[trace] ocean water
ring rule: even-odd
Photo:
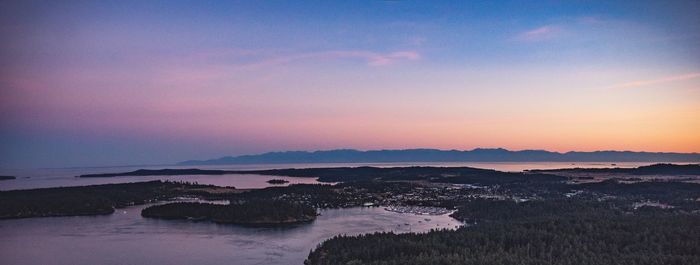
[[[415,166],[444,166],[449,167],[464,166],[505,171],[521,171],[529,169],[547,169],[577,167],[633,167],[652,164],[648,162],[642,163],[616,162],[581,162],[577,163],[567,162],[521,162],[485,163],[475,162],[415,163],[335,163],[313,164],[275,164],[253,165],[226,165],[204,166],[159,166],[125,167],[62,168],[44,169],[0,169],[0,175],[14,175],[18,179],[0,181],[0,190],[7,190],[89,185],[100,184],[135,182],[153,180],[164,180],[187,181],[220,186],[232,186],[243,189],[254,188],[261,188],[271,186],[265,181],[275,178],[287,180],[291,183],[285,184],[305,183],[310,184],[319,182],[312,178],[298,178],[266,176],[247,174],[236,174],[211,176],[201,175],[166,176],[137,176],[102,178],[76,178],[75,176],[86,174],[103,173],[126,172],[144,168],[151,169],[174,168],[188,168],[238,170],[246,170],[288,168],[339,167],[373,166],[380,167]]]
[[[7,220],[0,220],[0,264],[11,265],[64,265],[87,264],[117,265],[126,264],[176,265],[195,264],[226,264],[251,265],[302,264],[310,250],[325,240],[339,234],[350,235],[382,231],[407,232],[424,232],[433,229],[453,228],[462,224],[447,215],[429,216],[390,212],[378,207],[321,210],[321,215],[314,222],[279,228],[265,228],[176,220],[162,220],[142,218],[139,211],[146,206],[136,206],[118,210],[115,214],[103,216],[35,218]]]

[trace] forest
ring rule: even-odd
[[[544,201],[520,203],[497,201],[480,201],[461,208],[455,217],[472,224],[455,230],[432,231],[424,234],[403,234],[383,233],[355,236],[337,236],[324,242],[310,254],[305,264],[310,265],[351,264],[388,265],[478,264],[482,265],[519,264],[529,265],[542,264],[580,265],[609,264],[700,264],[700,215],[650,208],[630,213],[616,209],[613,204],[566,200],[562,201]]]

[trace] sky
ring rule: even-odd
[[[57,167],[156,164],[224,156],[290,150],[438,148],[442,149],[505,148],[513,150],[538,149],[561,151],[626,150],[664,152],[700,152],[700,1],[540,1],[0,1],[0,167]]]

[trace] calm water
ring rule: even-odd
[[[8,190],[68,186],[77,186],[99,184],[134,182],[160,179],[161,180],[193,181],[203,184],[209,184],[221,186],[233,186],[237,188],[261,188],[270,186],[266,181],[276,177],[288,180],[289,184],[300,183],[318,183],[314,178],[298,178],[278,177],[243,174],[210,176],[200,175],[171,176],[125,177],[101,178],[76,178],[75,176],[83,174],[125,172],[131,171],[142,168],[156,169],[169,168],[193,168],[194,166],[179,167],[175,166],[142,166],[140,167],[119,167],[85,168],[33,169],[0,169],[0,175],[13,175],[19,179],[0,181],[0,190]],[[611,162],[601,163],[590,162],[578,163],[565,162],[479,163],[445,162],[447,163],[383,163],[301,164],[250,165],[210,166],[199,166],[195,168],[208,169],[245,170],[283,168],[310,168],[314,167],[367,166],[387,167],[404,166],[466,166],[480,168],[494,169],[504,171],[520,171],[528,169],[547,169],[573,167],[612,167]],[[635,167],[654,163],[614,163],[619,167]]]
[[[413,232],[423,232],[435,228],[453,228],[461,223],[446,215],[438,216],[423,216],[390,212],[378,207],[324,210],[315,222],[283,228],[254,228],[231,225],[218,225],[213,223],[148,219],[140,217],[140,211],[145,205],[118,210],[115,214],[106,216],[37,218],[0,221],[0,264],[34,265],[43,264],[69,265],[82,264],[173,264],[241,264],[302,264],[311,249],[324,240],[338,234],[358,234],[378,231]]]

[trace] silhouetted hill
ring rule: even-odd
[[[528,170],[531,172],[570,172],[593,173],[617,173],[637,175],[700,175],[700,164],[677,165],[671,164],[653,164],[655,165],[644,166],[633,168],[575,168],[554,169],[544,170]]]
[[[111,173],[87,174],[76,176],[82,178],[91,178],[108,177],[131,176],[158,176],[162,175],[166,176],[183,175],[220,175],[229,174],[229,171],[219,170],[213,170],[191,169],[157,169],[153,170],[147,169],[141,169],[129,172]]]
[[[229,156],[207,160],[192,160],[179,163],[177,165],[213,165],[236,164],[282,164],[305,163],[375,163],[398,162],[609,162],[700,162],[700,153],[669,153],[647,152],[615,151],[574,152],[561,153],[539,150],[530,150],[512,151],[500,148],[494,149],[485,149],[479,148],[472,150],[448,150],[426,149],[388,150],[378,150],[362,151],[347,149],[308,152],[304,151],[272,152],[255,155]]]

